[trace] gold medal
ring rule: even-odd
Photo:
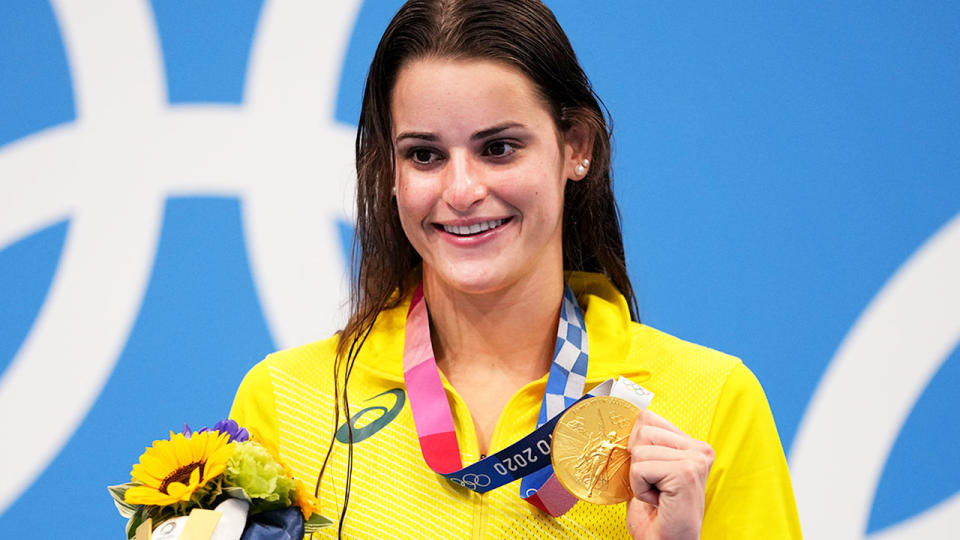
[[[627,445],[633,425],[640,411],[637,406],[623,399],[607,396],[596,396],[576,403],[563,413],[554,430],[551,445],[551,461],[557,478],[568,491],[580,499],[598,504],[613,504],[629,500],[633,496],[629,481],[630,456]]]

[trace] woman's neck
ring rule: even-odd
[[[556,279],[530,279],[522,281],[509,289],[491,294],[466,294],[438,283],[426,272],[424,278],[424,292],[430,312],[432,341],[438,364],[448,377],[455,374],[484,373],[494,370],[510,375],[522,385],[540,377],[548,371],[552,361],[563,290],[562,272]]]
[[[537,276],[508,290],[494,294],[467,295],[436,282],[426,270],[424,276],[424,291],[431,318],[431,338],[438,366],[464,401],[472,416],[480,453],[485,455],[489,450],[497,421],[507,402],[522,386],[543,376],[549,371],[555,346],[558,321],[564,286],[562,272],[552,279]]]

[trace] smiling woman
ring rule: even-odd
[[[581,137],[577,149],[567,142],[558,147],[560,136],[548,111],[538,98],[534,86],[518,70],[494,61],[425,59],[410,64],[400,72],[391,98],[396,145],[397,207],[405,235],[424,262],[424,284],[429,299],[440,288],[450,289],[445,295],[491,293],[514,295],[514,291],[549,289],[539,296],[557,299],[562,288],[562,219],[564,188],[576,165],[589,155]]]
[[[397,210],[406,237],[423,260],[422,279],[432,318],[438,364],[469,407],[479,436],[480,449],[483,454],[505,403],[521,386],[549,371],[553,352],[557,302],[563,291],[562,230],[564,190],[568,178],[583,179],[573,171],[590,152],[580,129],[567,140],[558,130],[530,81],[519,71],[496,61],[435,59],[414,61],[400,71],[391,99],[396,145]],[[507,351],[490,349],[482,344],[490,334],[508,338],[513,346]],[[459,320],[482,321],[484,313],[499,313],[496,323],[464,327]],[[525,309],[515,309],[520,298]]]
[[[361,247],[350,321],[334,338],[271,355],[248,374],[238,393],[231,416],[275,442],[298,478],[315,477],[324,513],[339,515],[338,535],[352,537],[570,537],[576,535],[647,538],[799,538],[799,528],[785,460],[766,400],[755,378],[739,360],[640,325],[624,261],[622,236],[610,178],[610,139],[602,109],[567,39],[550,11],[538,1],[412,1],[406,2],[385,31],[370,67],[357,136],[357,241]],[[657,394],[650,410],[624,416],[633,407],[601,408],[599,432],[580,432],[581,447],[566,447],[574,480],[585,484],[589,500],[622,501],[601,495],[615,484],[628,494],[626,504],[599,505],[573,497],[550,467],[552,428],[561,420],[568,429],[584,431],[584,422],[560,414],[588,390],[650,396],[634,382]],[[363,401],[366,407],[352,416],[350,404]]]

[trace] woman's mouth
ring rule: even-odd
[[[467,237],[477,235],[499,227],[508,222],[511,218],[498,219],[476,223],[469,225],[450,225],[444,224],[435,226],[450,234],[460,237]]]

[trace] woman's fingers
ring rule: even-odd
[[[635,497],[650,504],[659,505],[660,496],[662,492],[670,496],[682,496],[686,491],[693,495],[703,491],[710,468],[712,464],[712,459],[700,452],[693,450],[682,450],[668,447],[640,444],[631,448],[631,463],[630,474],[631,486]]]
[[[632,448],[637,445],[647,445],[664,446],[683,450],[687,449],[699,452],[710,459],[712,464],[713,451],[709,444],[695,439],[684,433],[663,418],[650,411],[642,411],[635,422],[630,436],[628,445]]]
[[[642,523],[653,516],[660,531],[698,531],[702,518],[706,481],[714,459],[713,449],[707,443],[692,438],[655,413],[643,411],[638,416],[630,436],[628,446],[630,453],[630,484],[637,502],[641,501],[657,508],[654,515],[644,517],[643,505],[632,504],[628,510],[628,525],[632,524],[632,529],[643,528]]]
[[[642,423],[644,425],[658,427],[682,435],[687,436],[684,432],[662,417],[649,409],[645,409],[638,414],[637,421]]]
[[[630,435],[628,445],[632,446],[637,442],[637,438],[642,436],[644,431],[651,432],[655,430],[671,433],[681,437],[689,437],[669,422],[650,410],[642,410],[636,418]],[[649,432],[646,437],[649,438]]]
[[[648,460],[632,462],[630,470],[631,484],[637,483],[634,495],[639,497],[638,492],[645,493],[654,488],[662,494],[672,496],[680,496],[686,493],[695,495],[699,491],[701,495],[705,486],[708,470],[698,459],[672,459],[668,460]]]
[[[643,444],[639,444],[630,448],[631,458],[631,462],[650,461],[679,461],[684,459],[688,459],[690,455],[688,451],[669,447]]]
[[[634,498],[642,501],[655,507],[659,506],[659,502],[660,492],[657,488],[655,479],[648,478],[641,472],[635,472],[633,465],[631,465],[630,474],[630,483]]]
[[[685,449],[691,447],[691,441],[696,441],[685,434],[670,431],[660,427],[648,425],[641,425],[636,428],[637,433],[635,438],[632,442],[642,445],[656,445],[669,447],[679,449]]]
[[[637,436],[631,449],[646,447],[669,448],[683,452],[677,455],[679,459],[690,459],[698,462],[708,470],[712,465],[714,458],[713,448],[708,444],[684,434],[679,434],[656,427],[648,426],[643,426],[638,429]]]

